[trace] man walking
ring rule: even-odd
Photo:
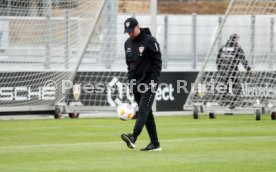
[[[130,90],[133,92],[135,99],[139,106],[136,122],[132,134],[122,134],[121,137],[130,149],[135,149],[135,143],[142,130],[145,125],[149,135],[151,142],[141,151],[158,151],[162,150],[162,149],[158,140],[156,125],[152,111],[152,106],[154,99],[156,89],[159,82],[160,75],[162,66],[161,54],[158,42],[151,34],[149,28],[139,28],[138,21],[134,18],[129,18],[124,22],[125,32],[128,33],[129,37],[125,42],[124,48],[125,48],[126,61],[128,68],[128,78],[130,85]]]

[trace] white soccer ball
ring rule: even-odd
[[[128,103],[123,103],[117,107],[117,116],[122,120],[128,120],[132,119],[135,114],[135,107],[131,105]]]

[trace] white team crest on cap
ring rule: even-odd
[[[142,54],[144,50],[144,46],[140,46],[142,47],[139,47],[140,56],[142,56]]]
[[[127,28],[130,26],[130,22],[126,22],[125,24]]]

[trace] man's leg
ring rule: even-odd
[[[234,78],[236,79],[233,79],[233,90],[235,90],[235,94],[233,100],[233,105],[234,107],[238,105],[239,104],[241,104],[240,100],[240,96],[242,91],[242,88],[238,78]]]
[[[217,94],[221,95],[221,97],[219,96],[215,97],[221,102],[219,102],[220,106],[227,106],[228,104],[229,95],[228,97],[229,87],[225,93],[221,93],[217,92],[216,93],[215,95],[219,95]],[[229,79],[229,77],[225,75],[223,76],[219,76],[221,77],[218,83],[220,84],[227,85],[228,85]]]
[[[240,84],[237,73],[234,73],[232,77],[231,76],[232,86],[233,96],[230,98],[229,99],[230,103],[231,101],[230,105],[230,109],[234,109],[236,106],[240,104],[240,97],[242,90],[241,84]]]
[[[136,135],[134,138],[134,134],[122,134],[121,137],[124,142],[126,142],[127,146],[132,149],[134,149],[136,147],[135,144],[137,137]],[[141,97],[141,93],[137,92],[134,92],[134,96],[136,103],[137,101],[137,103],[139,107]],[[139,114],[135,117],[137,118],[137,117]]]
[[[154,118],[152,111],[151,109],[148,117],[148,118],[146,122],[146,126],[151,142],[152,143],[156,146],[158,146],[159,145],[157,133],[156,126]]]
[[[139,136],[142,131],[142,130],[148,119],[152,106],[155,94],[156,93],[152,93],[151,90],[149,90],[145,93],[142,93],[141,96],[139,103],[139,107],[138,114],[134,128],[133,133],[133,135],[135,139],[136,140],[138,136]],[[150,123],[152,123],[151,121]]]

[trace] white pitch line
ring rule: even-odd
[[[109,125],[99,125],[89,124],[89,125],[71,126],[54,126],[42,127],[38,127],[20,128],[15,128],[3,129],[0,131],[12,131],[29,130],[33,130],[50,129],[63,129],[70,128],[68,129],[83,128],[124,128],[123,124],[122,126],[114,125],[115,126]],[[181,121],[183,122],[179,123],[174,123],[156,124],[159,126],[167,126],[186,125],[184,126],[191,125],[196,125],[202,124],[204,125],[221,124],[230,123],[228,122],[220,122],[222,121],[215,122],[211,122],[205,123],[207,122],[202,122],[190,123],[190,121],[186,122]],[[234,123],[245,123],[244,121],[240,122],[238,121]],[[171,127],[170,129],[172,129]]]
[[[43,127],[39,127],[19,128],[2,129],[1,131],[17,131],[34,130],[55,129],[69,129],[86,128],[124,128],[124,126],[119,126],[113,125],[115,126],[105,125],[83,125],[79,126],[55,126]]]
[[[32,145],[16,146],[8,146],[0,147],[0,149],[18,148],[33,148],[50,147],[59,147],[70,146],[68,147],[73,146],[90,145],[107,144],[117,144],[123,142],[121,141],[122,142],[116,141],[112,141],[114,142],[88,142],[76,143],[60,144],[46,144]]]
[[[201,141],[220,140],[226,140],[230,141],[237,140],[264,140],[266,141],[271,140],[275,140],[276,142],[276,136],[249,136],[245,137],[243,136],[240,136],[236,137],[225,137],[219,138],[221,137],[201,138],[191,138],[173,139],[162,140],[159,142],[188,142]],[[4,146],[0,147],[0,149],[4,149],[25,148],[34,148],[49,147],[53,147],[78,146],[90,145],[115,144],[121,144],[124,142],[122,141],[110,141],[108,142],[89,142],[77,143],[59,144],[45,144],[33,145],[15,146]],[[142,140],[138,142],[146,142],[146,140]]]

